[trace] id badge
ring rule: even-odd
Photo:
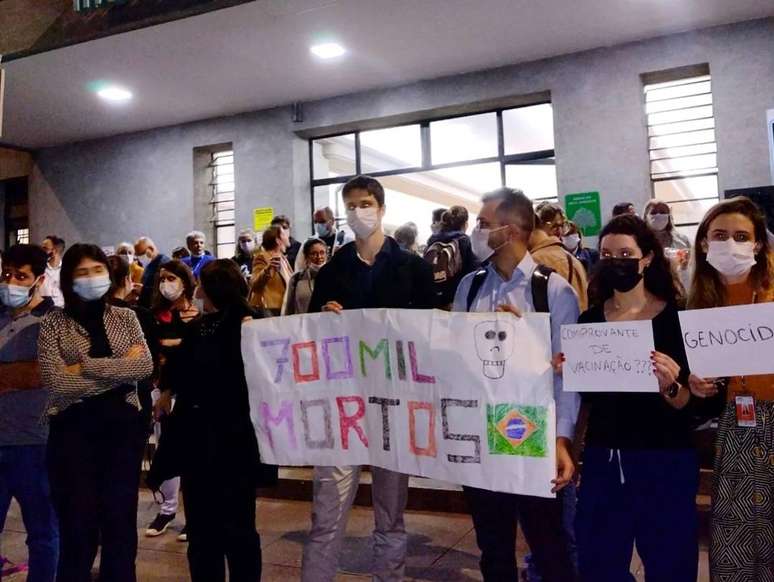
[[[737,424],[738,427],[756,427],[755,400],[753,396],[747,395],[740,395],[735,397]]]

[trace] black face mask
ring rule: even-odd
[[[639,271],[639,265],[640,259],[634,258],[608,258],[600,260],[600,271],[599,275],[606,285],[619,292],[624,293],[630,291],[639,283],[643,276]]]

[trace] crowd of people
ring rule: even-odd
[[[677,230],[668,205],[653,200],[639,217],[633,204],[619,204],[599,235],[598,249],[584,247],[581,232],[555,203],[533,204],[522,192],[504,187],[485,195],[472,231],[467,210],[459,205],[432,212],[432,237],[419,242],[416,224],[403,225],[390,237],[384,230],[385,192],[378,180],[361,175],[341,189],[351,241],[328,207],[314,212],[315,237],[296,242],[287,216],[277,216],[265,232],[240,231],[234,259],[216,259],[208,252],[205,234],[195,231],[168,257],[146,236],[118,245],[112,257],[93,244],[78,243],[66,248],[62,238],[48,235],[40,246],[19,243],[2,254],[0,289],[0,532],[12,498],[18,501],[27,532],[29,582],[88,582],[99,549],[101,582],[135,582],[136,520],[143,457],[150,434],[157,445],[146,481],[162,505],[144,535],[162,536],[176,517],[181,491],[186,521],[179,539],[188,542],[189,575],[194,582],[225,581],[254,582],[261,576],[261,547],[256,525],[256,488],[277,484],[277,468],[262,463],[252,423],[240,346],[240,327],[250,319],[367,308],[440,309],[463,312],[550,313],[557,425],[555,500],[464,487],[474,524],[484,581],[517,581],[516,524],[520,522],[530,549],[528,579],[550,582],[626,582],[635,544],[649,581],[695,582],[699,556],[696,505],[699,469],[692,431],[709,420],[719,419],[714,470],[710,567],[712,580],[767,581],[774,577],[774,482],[771,471],[774,454],[774,376],[700,378],[690,373],[680,330],[679,310],[773,302],[774,265],[764,213],[746,197],[720,202],[705,215],[693,243]],[[651,361],[659,393],[575,393],[563,391],[560,329],[563,324],[632,321],[652,321],[655,346]],[[335,578],[349,510],[357,492],[361,467],[315,467],[311,528],[303,548],[302,581],[327,582]],[[372,575],[379,581],[403,580],[408,546],[404,518],[410,476],[371,466],[374,520]],[[738,394],[754,396],[756,425],[740,426],[734,401]],[[0,560],[0,570],[19,568]]]

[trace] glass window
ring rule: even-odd
[[[339,176],[356,174],[355,139],[353,134],[348,134],[313,141],[313,157],[314,179],[324,179]]]
[[[670,204],[674,221],[676,225],[694,225],[699,223],[703,218],[706,212],[719,201],[715,198],[712,199],[690,200]]]
[[[526,164],[507,164],[506,169],[506,187],[521,189],[531,200],[558,199],[558,192],[555,161],[551,160],[541,160]]]
[[[497,121],[495,112],[443,120],[430,123],[430,136],[432,165],[438,165],[463,161],[497,157],[498,153]]]
[[[211,166],[212,170],[211,195],[212,216],[211,220],[215,226],[216,257],[221,258],[229,258],[233,256],[235,251],[235,190],[234,167],[234,155],[232,150],[212,153]]]
[[[506,155],[518,154],[535,151],[550,150],[554,148],[553,110],[551,103],[538,105],[502,111],[504,138],[504,151]]]
[[[700,198],[718,198],[718,188],[717,175],[713,175],[663,180],[657,181],[653,183],[655,198],[667,202],[675,202]]]
[[[360,141],[362,173],[367,173],[422,166],[421,125],[406,126],[360,132]]]

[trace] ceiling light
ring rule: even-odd
[[[131,100],[133,95],[130,91],[122,87],[114,85],[107,85],[97,90],[97,95],[106,101],[113,103],[122,103]]]
[[[310,48],[310,52],[319,58],[324,59],[331,59],[339,57],[343,55],[347,52],[344,47],[337,43],[324,43],[311,46]]]

